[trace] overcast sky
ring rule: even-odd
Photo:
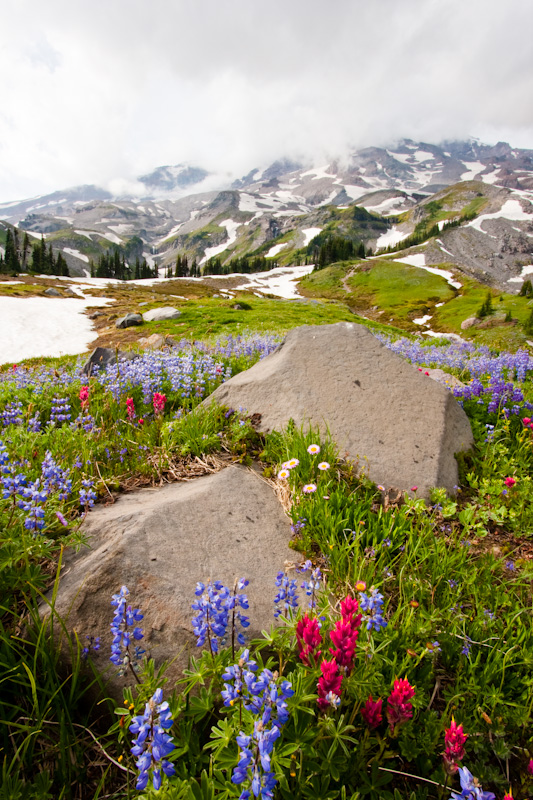
[[[3,4],[0,29],[0,201],[15,200],[82,183],[95,183],[117,189],[121,183],[160,165],[185,162],[237,176],[284,155],[318,157],[341,154],[347,147],[391,143],[402,137],[437,143],[447,138],[478,137],[491,144],[502,138],[514,146],[533,148],[533,0],[246,0],[10,0]]]

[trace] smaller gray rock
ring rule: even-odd
[[[471,317],[466,319],[462,322],[460,326],[462,330],[466,330],[480,323],[481,321],[479,318],[475,317]]]
[[[141,314],[135,313],[128,313],[123,317],[119,319],[115,322],[115,327],[121,329],[127,328],[132,326],[143,325],[143,318]]]
[[[149,349],[156,350],[160,349],[164,347],[166,343],[165,337],[159,334],[153,334],[149,337],[144,337],[139,340],[139,344],[145,349]]]
[[[177,309],[172,307],[162,307],[149,310],[142,315],[145,322],[170,320],[178,318],[182,313]]]
[[[99,370],[103,370],[110,364],[116,364],[118,354],[119,360],[134,360],[140,357],[131,351],[119,351],[109,348],[97,347],[90,355],[82,370],[83,375],[90,377]]]
[[[44,291],[44,295],[48,296],[49,297],[61,297],[61,295],[59,291],[52,287],[50,287]]]

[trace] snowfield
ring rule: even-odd
[[[82,299],[61,299],[37,297],[22,298],[0,297],[0,364],[16,363],[24,359],[45,356],[57,356],[69,354],[77,354],[85,352],[96,336],[92,323],[83,312],[89,307],[104,306],[115,301],[107,299],[87,296]]]

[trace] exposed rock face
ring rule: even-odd
[[[119,319],[115,322],[115,328],[125,328],[137,325],[143,324],[143,315],[136,313],[128,313],[123,317]]]
[[[178,318],[182,313],[177,309],[172,307],[162,307],[150,310],[142,314],[143,319],[145,322],[156,321],[160,321]]]
[[[197,581],[219,580],[232,588],[235,579],[246,577],[250,582],[246,590],[250,603],[248,637],[257,636],[274,622],[273,601],[276,592],[274,578],[286,561],[302,560],[287,546],[291,536],[289,521],[270,486],[252,472],[238,467],[228,467],[222,471],[187,483],[171,484],[159,489],[149,489],[122,496],[111,506],[98,506],[82,523],[91,549],[67,554],[55,608],[65,618],[68,631],[76,630],[81,640],[87,635],[102,636],[100,660],[103,668],[112,667],[109,661],[111,639],[110,626],[112,615],[111,597],[124,584],[129,587],[131,604],[145,614],[141,626],[146,634],[141,644],[158,663],[178,657],[167,673],[173,681],[179,677],[191,654],[198,652],[190,623],[194,613],[191,609]],[[125,679],[112,677],[111,689],[120,700]]]
[[[242,406],[251,414],[261,414],[260,431],[282,430],[292,418],[298,426],[311,424],[325,431],[329,429],[341,452],[358,461],[368,476],[377,483],[406,490],[417,485],[419,495],[427,497],[432,486],[442,486],[452,493],[458,481],[457,464],[453,454],[473,446],[473,438],[468,418],[449,391],[437,382],[430,380],[384,346],[363,326],[345,322],[332,325],[303,327],[292,330],[277,350],[250,369],[235,376],[217,389],[204,403],[216,402],[236,408]]]

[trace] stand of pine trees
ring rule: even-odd
[[[307,253],[311,263],[315,263],[315,270],[319,270],[333,263],[358,258],[365,259],[368,253],[362,241],[354,241],[349,238],[326,233],[321,233],[312,239],[307,246]]]
[[[104,278],[110,278],[118,280],[135,280],[158,277],[158,270],[156,265],[152,268],[148,264],[144,258],[141,260],[137,257],[133,268],[125,261],[125,257],[119,248],[115,248],[100,256],[96,264],[91,259],[90,266],[90,271],[91,277]]]
[[[244,256],[232,259],[227,264],[222,264],[221,259],[217,257],[208,260],[203,269],[203,275],[225,275],[235,273],[240,273],[242,274],[267,271],[278,267],[278,263],[272,259],[268,259],[260,256]]]
[[[69,271],[66,261],[61,252],[54,256],[52,244],[47,247],[43,236],[38,243],[31,245],[28,234],[24,234],[22,245],[20,243],[20,233],[17,228],[8,228],[6,232],[6,240],[4,257],[0,257],[0,272],[15,275],[22,271],[26,271],[38,274],[69,276]]]

